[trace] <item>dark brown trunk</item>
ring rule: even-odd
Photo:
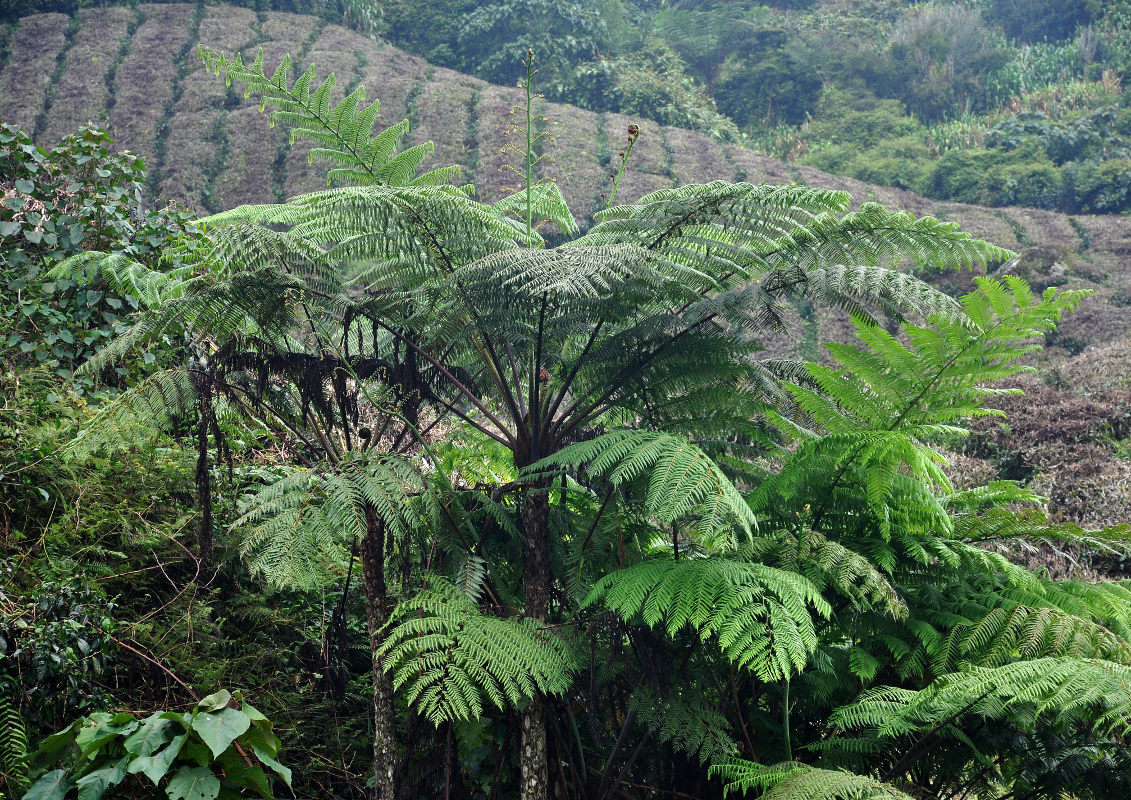
[[[197,503],[201,516],[198,532],[198,553],[200,561],[199,574],[204,577],[213,559],[213,523],[210,473],[208,459],[208,432],[211,420],[210,386],[206,385],[200,389],[199,402],[200,415],[197,433],[197,461],[195,478],[197,494]]]
[[[523,516],[524,549],[523,570],[526,616],[543,622],[547,621],[549,610],[550,575],[549,497],[546,486],[538,485],[528,490],[524,503]],[[521,800],[546,800],[548,795],[549,767],[547,753],[546,709],[543,698],[536,696],[523,713],[521,731]]]
[[[371,651],[373,680],[373,732],[374,800],[393,800],[395,796],[395,768],[398,752],[393,699],[393,689],[391,681],[382,668],[378,650],[384,639],[383,628],[388,621],[390,612],[384,573],[385,525],[372,507],[365,507],[367,534],[359,549],[365,587],[367,620]]]

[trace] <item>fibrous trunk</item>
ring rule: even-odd
[[[208,459],[208,433],[212,415],[210,392],[212,388],[206,384],[199,388],[199,406],[200,414],[197,432],[197,461],[195,478],[197,493],[197,503],[201,515],[198,533],[198,550],[200,562],[200,571],[202,578],[210,566],[213,558],[213,523],[210,473]]]
[[[549,500],[544,486],[528,489],[523,512],[524,553],[523,566],[526,616],[544,622],[548,619],[550,579],[549,564]],[[546,800],[548,793],[549,766],[547,756],[547,733],[544,700],[536,696],[523,713],[521,732],[521,800]]]
[[[392,682],[382,669],[378,651],[383,639],[382,629],[388,620],[390,612],[384,573],[385,529],[384,523],[372,507],[366,507],[367,534],[359,549],[365,586],[367,621],[371,649],[373,689],[373,730],[374,800],[393,800],[395,796],[395,766],[397,758],[397,742],[394,711]]]

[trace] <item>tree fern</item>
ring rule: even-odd
[[[482,717],[486,702],[501,708],[527,703],[536,693],[559,694],[568,689],[575,666],[571,648],[553,632],[543,629],[537,621],[526,618],[502,618],[483,615],[466,595],[442,578],[433,578],[429,589],[397,605],[380,655],[385,670],[392,675],[394,686],[426,717],[436,725],[443,721],[473,720]]]
[[[1027,369],[1016,362],[1036,346],[1034,339],[1055,325],[1064,311],[1074,309],[1087,292],[1050,290],[1038,301],[1023,282],[1008,277],[1005,285],[989,278],[978,278],[978,288],[961,300],[965,316],[934,315],[929,326],[904,325],[907,345],[880,327],[856,322],[857,345],[831,344],[826,346],[840,368],[811,364],[807,367],[813,385],[786,384],[802,413],[825,434],[818,437],[808,435],[779,474],[759,487],[751,504],[756,510],[795,509],[818,491],[835,492],[845,479],[860,481],[868,506],[884,536],[890,533],[894,509],[916,510],[918,525],[949,530],[952,526],[935,489],[949,490],[942,454],[928,443],[941,437],[963,433],[962,420],[978,415],[1000,413],[984,407],[983,400],[997,392],[986,384]],[[826,499],[813,503],[814,522],[821,523],[832,506]],[[796,432],[796,427],[782,423],[783,431]]]
[[[722,651],[736,665],[747,668],[764,681],[781,680],[802,669],[818,643],[812,613],[827,616],[831,609],[809,580],[799,575],[762,565],[717,558],[689,558],[678,561],[663,560],[647,561],[609,574],[596,584],[583,605],[601,604],[629,621],[638,617],[649,627],[662,626],[670,637],[687,625],[705,639],[715,636]]]

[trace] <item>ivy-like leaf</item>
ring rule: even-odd
[[[223,708],[219,712],[199,714],[193,719],[192,728],[208,746],[214,757],[219,758],[235,739],[247,731],[251,724],[250,718],[241,711],[230,708]]]
[[[168,772],[173,762],[179,754],[187,738],[187,734],[176,736],[163,750],[154,754],[137,758],[130,762],[128,770],[131,774],[143,773],[156,785]]]
[[[208,768],[183,766],[173,775],[166,788],[166,793],[169,800],[215,800],[220,791],[221,785],[219,780]]]

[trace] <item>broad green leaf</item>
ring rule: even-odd
[[[265,798],[271,798],[272,794],[270,785],[267,775],[259,765],[249,766],[242,756],[238,755],[233,752],[220,761],[225,780],[252,791]]]
[[[33,765],[55,760],[53,756],[61,750],[74,744],[76,736],[76,728],[81,720],[76,720],[65,728],[47,737],[42,741],[31,759]]]
[[[222,708],[219,712],[198,714],[193,721],[192,728],[208,746],[211,750],[214,757],[218,758],[231,744],[238,737],[247,731],[251,723],[250,718],[241,711],[230,708]]]
[[[186,713],[167,711],[160,714],[160,718],[178,722],[185,731],[190,731],[193,717],[191,713]]]
[[[226,707],[232,699],[231,693],[228,690],[222,689],[214,693],[205,697],[198,702],[197,707],[205,712],[211,712]]]
[[[66,769],[56,769],[42,776],[24,796],[22,800],[63,800],[69,787]]]
[[[83,776],[75,782],[78,789],[78,800],[100,800],[109,788],[121,782],[127,775],[126,766],[129,760],[128,755],[111,764],[106,765]]]
[[[140,757],[149,756],[172,738],[175,727],[175,723],[169,720],[161,718],[160,714],[155,714],[142,722],[138,730],[128,737],[123,744],[126,750],[131,756]]]
[[[187,734],[183,734],[172,739],[168,746],[154,754],[136,758],[129,764],[128,771],[132,774],[143,773],[156,785],[168,772],[187,739]]]
[[[220,790],[220,781],[207,767],[194,767],[182,766],[170,780],[166,788],[166,794],[169,800],[215,800]]]
[[[261,727],[270,730],[273,726],[269,719],[258,710],[250,704],[246,702],[242,704],[241,709],[251,720],[256,727]]]
[[[199,766],[207,766],[213,761],[213,756],[209,747],[201,741],[193,738],[187,740],[183,747],[182,754],[182,760],[193,762]]]
[[[291,786],[292,772],[289,768],[283,765],[276,760],[266,746],[261,743],[253,741],[251,746],[257,758],[264,764],[269,767],[281,777],[288,786]]]
[[[91,715],[90,720],[95,723],[82,728],[75,739],[83,755],[89,757],[100,749],[102,745],[116,737],[130,735],[141,723],[128,714],[120,713],[118,714],[97,714]]]

